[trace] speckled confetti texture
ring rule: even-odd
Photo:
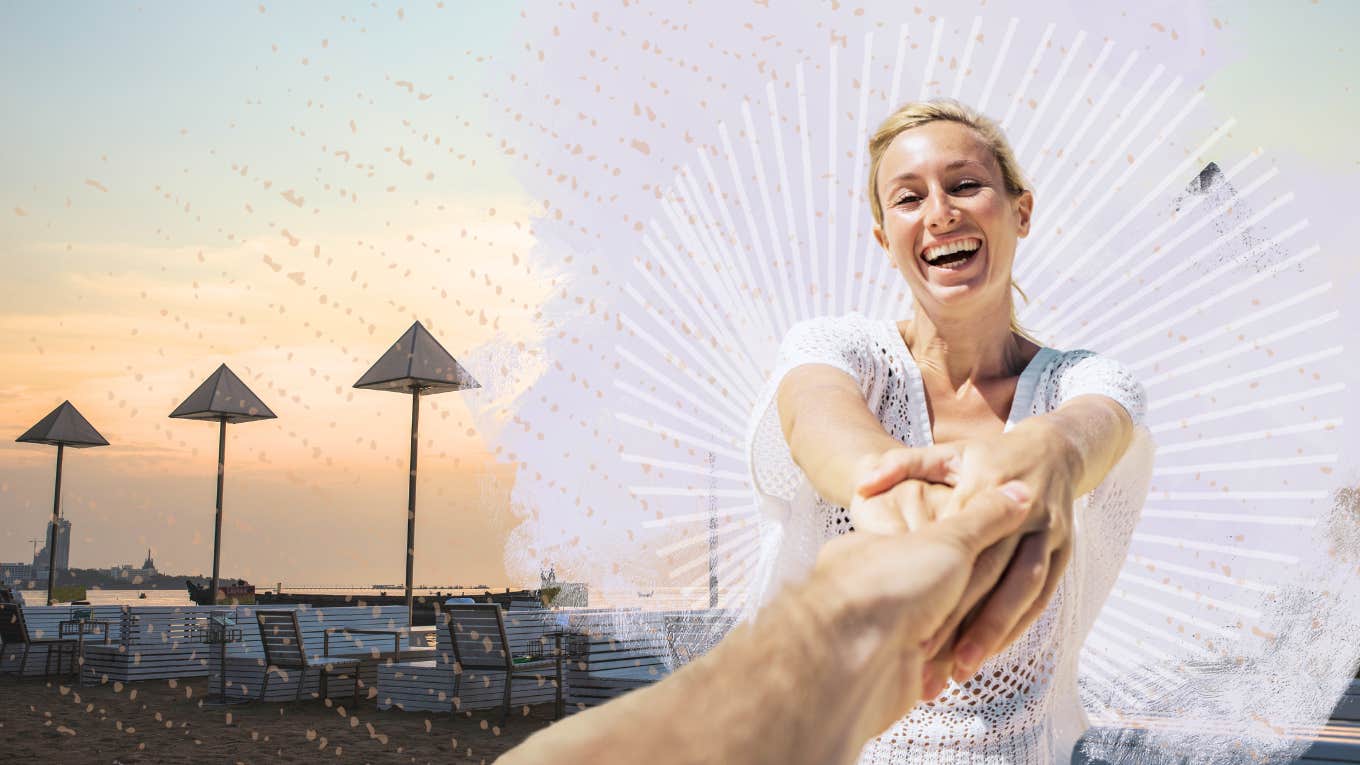
[[[230,430],[223,574],[297,586],[399,581],[403,557],[408,403],[349,387],[412,321],[420,320],[485,387],[424,402],[416,581],[530,585],[551,565],[561,580],[589,582],[593,605],[707,607],[714,580],[721,607],[741,611],[760,572],[761,519],[752,504],[742,440],[747,419],[784,331],[801,317],[849,311],[904,318],[910,298],[871,242],[865,134],[902,100],[954,95],[1001,120],[1036,190],[1035,228],[1016,258],[1024,325],[1053,347],[1091,347],[1126,362],[1147,385],[1158,452],[1152,491],[1127,564],[1091,641],[1082,693],[1095,716],[1191,720],[1122,748],[1119,734],[1090,742],[1095,751],[1145,764],[1188,752],[1225,762],[1286,756],[1298,746],[1288,734],[1321,722],[1360,658],[1356,547],[1357,407],[1349,328],[1360,322],[1352,199],[1358,159],[1345,128],[1355,111],[1337,4],[1301,3],[1267,22],[1188,2],[1124,8],[1060,2],[625,2],[466,5],[446,2],[307,7],[259,2],[209,10],[164,3],[103,4],[78,17],[39,5],[25,9],[6,53],[9,99],[25,114],[5,125],[0,314],[3,422],[16,435],[64,398],[73,401],[114,447],[68,456],[63,515],[74,523],[73,564],[111,566],[154,548],[163,571],[203,572],[211,558],[214,432],[165,415],[224,360],[280,417]],[[3,558],[21,560],[51,511],[51,451],[0,442]],[[4,682],[5,730],[62,708],[66,727],[81,734],[69,695],[24,681],[21,702]],[[325,713],[287,708],[272,741],[303,741]],[[415,748],[426,732],[396,722],[391,744]],[[721,628],[685,639],[699,652],[722,634]]]

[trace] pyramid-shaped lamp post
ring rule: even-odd
[[[408,611],[408,625],[413,625],[413,572],[417,471],[419,404],[421,395],[480,388],[480,384],[449,354],[418,320],[383,355],[355,384],[355,388],[407,393],[412,396],[406,558],[405,598]]]
[[[47,444],[57,446],[53,511],[51,530],[47,543],[49,561],[48,576],[47,605],[53,605],[56,576],[56,552],[60,515],[61,485],[64,449],[67,445],[73,448],[86,448],[110,445],[75,408],[69,401],[65,401],[16,440],[18,442]]]
[[[223,508],[224,462],[227,424],[273,419],[277,416],[223,363],[178,407],[169,416],[174,418],[215,421],[219,422],[219,445],[217,467],[215,527],[211,592],[212,604],[216,606],[219,592],[219,573]]]

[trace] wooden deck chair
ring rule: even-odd
[[[61,662],[68,649],[74,667],[78,643],[76,638],[34,638],[29,634],[21,606],[16,603],[0,603],[0,644],[5,652],[9,651],[11,645],[23,644],[23,650],[16,674],[22,678],[28,657],[33,646],[47,647],[44,668],[44,677],[52,675],[52,659],[56,657],[57,673],[61,672]]]
[[[262,645],[265,655],[266,669],[259,699],[264,700],[272,673],[279,670],[297,671],[297,698],[301,699],[306,672],[309,668],[317,668],[320,672],[320,696],[323,701],[328,698],[328,683],[330,675],[337,671],[349,671],[354,679],[353,694],[355,704],[359,702],[360,660],[352,657],[307,656],[296,611],[292,610],[272,611],[255,611]]]
[[[460,698],[463,675],[470,669],[505,673],[504,692],[500,725],[508,720],[514,680],[542,679],[546,672],[551,672],[556,685],[554,719],[561,718],[564,703],[562,653],[559,639],[546,652],[540,642],[529,645],[512,645],[507,637],[503,613],[498,604],[446,605],[447,625],[455,663],[454,698]]]

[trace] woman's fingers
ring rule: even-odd
[[[1042,596],[1047,584],[1051,554],[1048,545],[1047,535],[1042,532],[1025,536],[1019,543],[1002,580],[991,593],[973,621],[966,629],[955,647],[954,657],[958,667],[956,674],[972,675],[985,658],[999,652],[1016,626],[1032,613],[1037,603],[1041,612],[1046,601]]]
[[[1051,553],[1046,582],[1043,589],[1031,607],[1021,618],[1007,636],[1002,645],[1008,645],[1019,637],[1043,612],[1061,580],[1071,556],[1071,549],[1070,544],[1059,548]]]
[[[996,584],[1004,573],[1020,540],[1020,535],[1016,534],[997,542],[982,552],[977,558],[962,597],[958,605],[926,645],[926,651],[930,653],[940,649],[947,637],[953,636],[968,615]]]
[[[856,488],[858,496],[870,497],[886,491],[902,481],[913,479],[936,483],[953,484],[955,478],[957,449],[949,446],[930,446],[932,447],[894,449],[883,454],[876,466]]]

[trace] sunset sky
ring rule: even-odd
[[[520,4],[446,2],[435,3],[14,3],[0,14],[4,118],[0,128],[0,561],[26,561],[51,512],[54,450],[12,440],[69,398],[112,446],[66,453],[63,514],[73,523],[72,566],[97,567],[140,562],[148,546],[166,573],[206,573],[211,565],[216,427],[166,417],[218,364],[227,363],[279,417],[228,428],[223,574],[294,586],[394,582],[402,580],[409,398],[352,389],[352,384],[413,321],[420,320],[487,388],[430,398],[423,414],[417,583],[510,586],[502,550],[516,519],[507,506],[515,471],[493,445],[497,418],[472,418],[468,404],[508,404],[535,373],[529,354],[547,331],[539,312],[555,289],[554,272],[530,266],[531,223],[546,195],[517,181],[487,94],[505,86],[505,61],[521,53]],[[1360,6],[1325,1],[1261,4],[1249,17],[1235,4],[1201,4],[1235,54],[1207,79],[1210,103],[1240,120],[1229,142],[1236,152],[1263,145],[1354,189],[1360,157],[1353,135],[1360,113],[1354,91],[1360,58],[1348,36],[1360,23]],[[1356,295],[1355,262],[1335,256],[1342,289]],[[1359,236],[1354,220],[1335,230]]]

